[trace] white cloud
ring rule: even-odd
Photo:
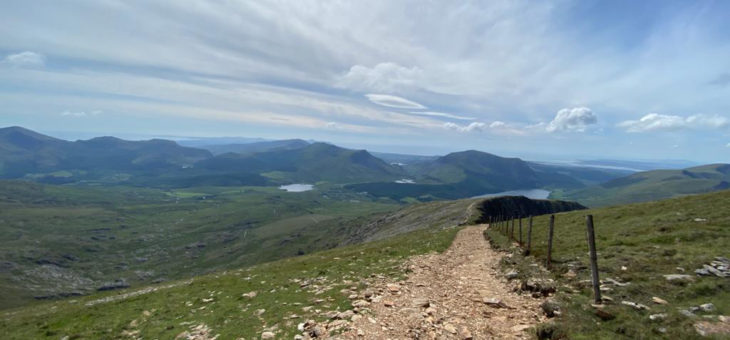
[[[722,116],[716,115],[710,115],[698,114],[687,117],[686,121],[689,126],[700,128],[722,128],[730,126],[730,120]]]
[[[29,51],[25,51],[19,53],[7,55],[1,62],[2,64],[6,64],[12,67],[21,68],[29,68],[40,67],[44,66],[45,62],[45,57],[41,54]]]
[[[505,123],[501,121],[493,121],[489,126],[490,128],[494,128],[493,129],[506,127],[506,123]]]
[[[590,125],[597,123],[597,116],[592,111],[592,110],[586,107],[577,107],[575,108],[566,108],[559,110],[554,119],[546,126],[546,131],[550,132],[565,131],[583,132]]]
[[[76,117],[83,117],[87,115],[86,112],[80,111],[70,111],[66,110],[61,113],[61,116]]]
[[[530,128],[530,126],[524,127],[517,126],[513,124],[502,122],[504,121],[495,121],[488,125],[490,129],[493,133],[503,135],[515,135],[522,136],[527,135]]]
[[[460,132],[482,132],[487,126],[487,124],[480,122],[473,122],[469,124],[464,126],[450,122],[444,123],[444,128]]]
[[[447,122],[442,126],[446,129],[461,132],[483,132],[488,131],[495,134],[502,135],[515,135],[522,136],[527,135],[526,129],[501,121],[495,121],[489,124],[481,122],[473,122],[467,125],[462,125],[451,122]]]
[[[629,120],[619,123],[618,126],[623,128],[628,132],[636,133],[654,131],[674,131],[693,128],[696,129],[716,129],[730,126],[730,120],[724,117],[717,115],[704,115],[702,114],[692,115],[685,118],[677,115],[667,115],[655,113],[650,113],[637,120]]]
[[[418,84],[423,76],[423,70],[415,66],[410,68],[404,67],[392,62],[386,62],[378,64],[371,68],[360,65],[355,65],[351,67],[349,71],[336,82],[337,86],[357,90],[386,92],[394,92],[400,89],[410,88]]]
[[[426,107],[420,104],[410,100],[400,97],[391,95],[383,94],[366,94],[365,96],[372,102],[379,105],[393,108],[412,109],[426,109]]]
[[[103,113],[103,111],[99,110],[93,110],[88,112],[84,111],[76,111],[66,110],[60,113],[61,116],[70,117],[81,117],[92,116],[96,116]]]
[[[454,119],[461,120],[474,120],[477,118],[471,117],[460,116],[448,113],[429,111],[413,111],[415,112],[410,112],[411,114],[418,115],[426,116],[441,117]]]

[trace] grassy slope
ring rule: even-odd
[[[0,181],[0,287],[0,307],[5,308],[26,303],[37,296],[77,293],[88,293],[107,282],[122,278],[133,285],[160,279],[184,278],[215,270],[243,266],[333,247],[347,242],[356,232],[356,227],[368,221],[370,216],[394,210],[401,206],[391,201],[372,201],[361,195],[344,192],[334,187],[300,193],[287,193],[275,188],[249,187],[206,187],[167,191],[126,187],[103,187],[99,188],[55,186],[13,181]]]
[[[713,314],[726,315],[730,313],[730,284],[727,279],[711,277],[697,278],[695,282],[684,285],[668,283],[662,275],[680,273],[676,268],[683,267],[687,274],[694,275],[693,271],[717,256],[730,256],[730,216],[727,209],[730,204],[730,190],[721,192],[671,199],[662,201],[556,214],[554,253],[554,278],[559,281],[559,297],[563,302],[565,316],[558,320],[561,328],[573,339],[653,338],[658,337],[685,339],[697,337],[692,325],[695,320],[679,315],[678,309],[711,302],[718,308]],[[621,282],[631,282],[627,287],[614,287],[604,294],[615,299],[615,304],[607,306],[606,310],[617,317],[613,320],[603,322],[591,312],[592,293],[590,285],[582,281],[590,279],[585,232],[585,216],[593,213],[595,223],[599,270],[602,279],[613,278]],[[533,254],[537,261],[545,263],[548,215],[535,217],[533,233]],[[623,300],[650,305],[651,311],[638,311],[619,304]],[[649,322],[648,314],[667,313],[668,317],[663,321]],[[670,302],[665,306],[650,303],[654,295]],[[573,266],[578,276],[572,279],[561,276]],[[506,238],[491,230],[489,236],[506,243]],[[664,336],[655,331],[662,326],[668,329]],[[567,293],[564,284],[573,288],[575,293]],[[697,223],[696,218],[706,220]],[[620,270],[623,265],[627,270]]]
[[[714,164],[680,170],[658,170],[642,172],[620,178],[595,186],[570,192],[562,193],[560,197],[553,197],[562,199],[575,200],[585,205],[595,207],[649,201],[686,195],[714,191],[720,189],[727,189],[730,181],[730,166],[726,164]]]
[[[7,339],[50,338],[70,337],[89,339],[122,337],[123,333],[137,331],[146,338],[172,338],[195,325],[205,324],[224,339],[257,336],[267,327],[277,326],[277,338],[290,338],[297,333],[296,324],[308,319],[323,320],[323,315],[303,311],[301,307],[310,306],[324,310],[344,310],[349,308],[349,301],[339,290],[358,284],[362,279],[380,274],[393,277],[404,277],[400,264],[409,256],[435,251],[444,251],[451,243],[458,228],[446,228],[453,215],[436,217],[428,223],[439,227],[419,230],[374,242],[344,247],[241,269],[211,274],[195,278],[192,283],[178,282],[179,286],[121,300],[89,306],[84,305],[99,298],[117,296],[117,292],[43,304],[4,312],[0,316],[0,333]],[[317,295],[295,283],[293,279],[316,279],[319,286],[327,287],[326,291]],[[467,204],[447,208],[455,215],[462,216]],[[252,290],[259,294],[253,299],[241,297]],[[389,223],[390,228],[398,228],[400,221],[396,219]],[[266,309],[259,319],[256,313],[257,309]],[[325,299],[322,304],[314,304],[313,299]],[[286,318],[293,314],[299,315],[293,319]]]

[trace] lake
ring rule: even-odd
[[[471,197],[474,198],[486,198],[502,196],[524,196],[531,199],[547,199],[550,194],[550,191],[542,189],[524,189],[522,190],[515,190],[507,191],[496,193],[492,193]]]
[[[313,189],[313,185],[311,184],[291,184],[289,185],[283,185],[279,187],[279,189],[284,190],[288,192],[302,192],[309,191]]]

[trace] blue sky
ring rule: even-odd
[[[380,151],[437,154],[474,148],[503,155],[546,159],[557,158],[684,159],[702,162],[730,162],[730,8],[728,1],[357,1],[11,1],[0,3],[0,126],[18,125],[68,138],[110,135],[140,138],[154,136],[306,138]]]

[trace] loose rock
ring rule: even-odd
[[[658,297],[652,297],[652,301],[657,304],[665,305],[669,303],[665,300]]]
[[[672,282],[690,282],[695,280],[692,276],[684,274],[666,274],[668,275],[663,275],[667,281]]]

